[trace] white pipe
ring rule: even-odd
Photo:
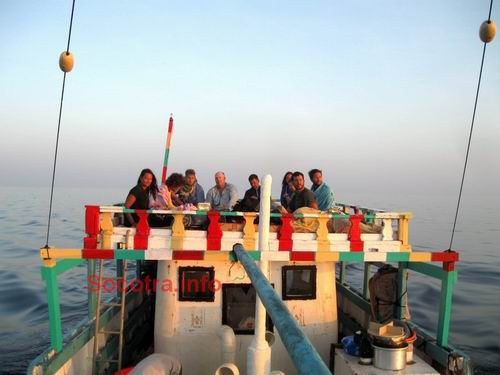
[[[222,325],[219,332],[219,336],[221,340],[222,363],[224,364],[231,363],[235,363],[236,339],[234,332],[232,328],[226,325]]]
[[[270,374],[271,364],[271,350],[269,345],[266,340],[266,311],[259,297],[256,295],[255,328],[254,338],[248,349],[247,370],[247,375],[266,375]],[[262,252],[269,251],[270,214],[271,202],[271,193],[272,177],[267,174],[263,179],[261,190],[260,208],[259,217],[259,232],[258,249]],[[260,260],[259,265],[260,269],[265,276],[268,277],[269,271],[269,262]]]
[[[239,375],[239,370],[237,366],[235,364],[231,363],[224,363],[216,369],[215,374],[216,375]]]

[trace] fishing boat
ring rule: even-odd
[[[451,250],[426,252],[413,250],[409,235],[412,213],[387,211],[338,202],[336,209],[324,212],[296,212],[289,214],[271,212],[272,176],[263,177],[262,193],[259,212],[217,211],[201,205],[194,210],[135,210],[119,205],[86,205],[83,245],[72,248],[58,248],[47,245],[40,249],[42,277],[46,284],[50,325],[50,346],[30,363],[27,374],[178,374],[181,367],[183,374],[390,374],[395,372],[410,374],[472,374],[472,360],[449,342],[453,289],[458,277],[455,266],[459,259],[459,253]],[[407,310],[412,303],[407,291],[408,273],[417,273],[438,281],[441,287],[435,336],[411,321]],[[88,293],[88,317],[63,336],[58,275],[85,264],[88,276],[82,282]],[[360,362],[359,355],[348,350],[360,331],[383,337],[401,324],[412,334],[405,334],[404,346],[380,348],[374,345],[373,361]],[[387,265],[392,265],[393,299],[382,302],[390,308],[390,323],[385,325],[377,319],[378,297],[374,280],[380,269],[389,269]],[[359,290],[346,278],[347,264],[361,263],[363,271],[358,275],[363,289]],[[150,228],[149,215],[166,215],[174,218],[170,227]],[[65,76],[74,66],[69,47],[61,55],[60,64]],[[481,28],[481,38],[485,44],[494,39],[490,19]],[[400,368],[383,367],[381,356],[394,360],[391,350],[398,351]],[[162,181],[165,181],[173,120],[171,116],[169,123]],[[135,227],[124,226],[124,214],[134,214],[139,219]],[[202,218],[203,225],[189,225],[190,217]]]
[[[415,367],[426,373],[468,374],[471,367],[469,357],[448,343],[453,287],[457,280],[455,265],[459,258],[456,252],[413,252],[409,239],[411,212],[391,212],[340,204],[342,212],[330,213],[286,215],[270,212],[271,176],[264,177],[260,212],[181,211],[171,210],[133,210],[118,206],[85,206],[85,244],[82,249],[41,248],[42,274],[47,286],[52,346],[31,363],[28,374],[107,374],[133,365],[152,351],[171,356],[181,362],[184,374],[245,373],[268,373],[271,369],[285,373],[329,373],[339,366],[348,369],[356,365],[338,347],[339,339],[367,326],[371,319],[368,284],[372,269],[390,263],[397,265],[398,303],[394,305],[394,319],[404,319],[407,298],[407,272],[416,272],[441,281],[441,299],[437,324],[437,337],[433,337],[415,324],[408,322],[417,333],[415,345]],[[88,318],[65,338],[62,334],[57,275],[83,263],[88,266]],[[157,262],[157,274],[152,278],[139,274],[123,288],[116,288],[131,263]],[[346,263],[359,262],[364,263],[363,292],[359,292],[346,282]],[[174,221],[170,228],[149,228],[148,215],[173,215]],[[186,229],[184,217],[205,215],[209,223],[206,229]],[[296,233],[294,222],[312,219],[316,224],[313,233]],[[123,213],[135,213],[140,219],[135,229],[121,225]],[[331,233],[329,223],[335,220],[349,222],[347,233]],[[380,233],[362,233],[363,223],[379,224]],[[226,223],[228,217],[241,219],[242,224]],[[103,290],[111,293],[110,299],[101,302]],[[105,275],[106,268],[114,267],[114,274]],[[280,221],[278,225],[270,225],[270,218]],[[265,305],[256,306],[256,296]]]

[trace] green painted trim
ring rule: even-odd
[[[125,208],[123,208],[123,213],[135,213],[135,209]]]
[[[58,260],[54,268],[57,274],[60,274],[65,272],[79,265],[84,263],[85,259],[60,259],[62,260]]]
[[[442,281],[444,276],[448,273],[441,268],[437,266],[423,262],[409,262],[404,266],[409,269],[438,279]]]
[[[169,153],[169,149],[166,148],[165,151],[164,157],[164,161],[163,166],[168,166]]]
[[[453,291],[454,285],[457,279],[457,271],[449,271],[451,272],[446,272],[446,274],[442,281],[441,290],[439,313],[438,325],[437,332],[437,341],[439,345],[444,346],[448,346],[451,316],[452,302]]]
[[[255,261],[259,261],[261,258],[261,252],[256,250],[251,250],[253,251],[246,251],[247,254]],[[229,261],[233,262],[237,262],[238,260],[236,255],[233,250],[232,252],[229,252]]]
[[[56,267],[42,267],[41,269],[43,281],[45,280],[47,291],[47,296],[50,328],[51,348],[55,349],[58,352],[62,350],[62,346],[63,340],[60,305],[58,284],[57,279],[57,272]]]
[[[364,261],[364,252],[340,252],[339,255],[339,260],[342,261],[362,262]]]
[[[389,262],[405,262],[409,261],[410,257],[410,252],[388,252],[387,255],[386,261]]]
[[[143,250],[115,250],[115,259],[120,260],[126,260],[124,259],[131,260],[145,260],[145,251]]]

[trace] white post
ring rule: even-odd
[[[255,328],[254,338],[248,349],[247,366],[247,374],[252,375],[269,375],[271,368],[271,350],[266,340],[266,311],[259,297],[256,295]],[[259,217],[259,230],[258,249],[262,252],[269,251],[270,212],[271,206],[271,191],[272,177],[267,174],[263,179],[261,189],[261,193]],[[268,277],[269,271],[269,262],[261,260],[259,263],[260,269],[265,276]]]

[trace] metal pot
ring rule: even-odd
[[[374,352],[374,356],[373,360],[374,366],[380,369],[387,370],[401,370],[405,369],[407,360],[406,355],[408,345],[406,344],[399,348],[386,348],[373,345]]]

